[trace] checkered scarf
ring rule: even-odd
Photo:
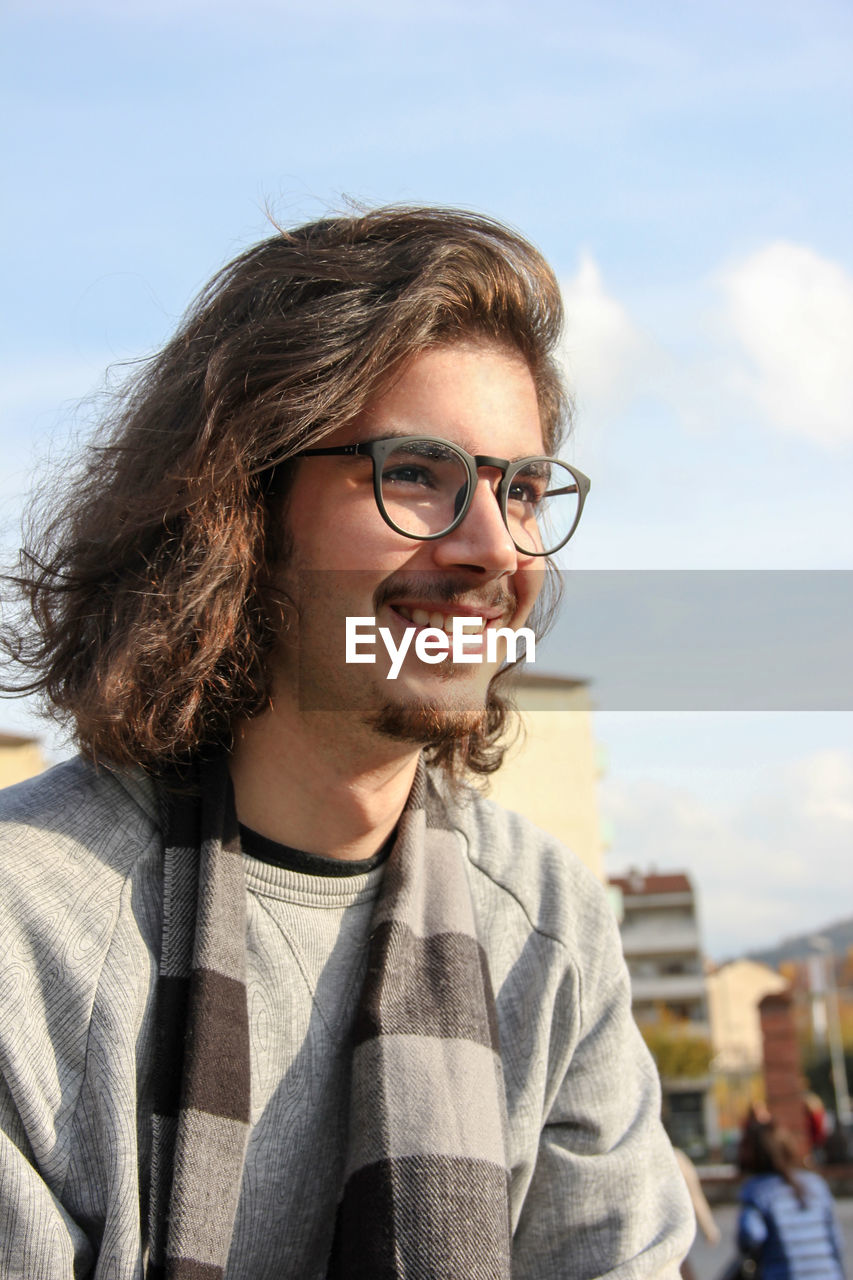
[[[460,1280],[509,1280],[510,1256],[505,1100],[493,995],[485,956],[477,940],[469,886],[457,841],[421,764],[400,823],[371,921],[368,968],[354,1027],[347,1158],[328,1270],[328,1280]],[[246,896],[237,822],[227,767],[224,759],[195,769],[195,786],[168,790],[162,955],[157,994],[158,1045],[149,1221],[150,1255],[146,1280],[217,1280],[225,1274],[250,1126],[250,1049],[246,994]]]

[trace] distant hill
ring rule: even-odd
[[[849,947],[853,947],[853,917],[783,940],[774,947],[748,953],[748,958],[768,965],[775,968],[782,962],[800,959],[816,952],[810,941],[817,935],[829,939],[834,955],[844,955]]]

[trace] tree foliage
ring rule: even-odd
[[[660,1077],[669,1080],[696,1079],[708,1075],[713,1054],[711,1043],[707,1037],[695,1034],[685,1021],[677,1019],[664,1009],[657,1019],[640,1025],[640,1030],[656,1064]]]

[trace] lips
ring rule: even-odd
[[[429,627],[442,630],[452,636],[454,619],[460,618],[468,624],[465,629],[466,633],[473,640],[478,631],[482,633],[490,626],[503,624],[513,617],[513,607],[507,607],[508,601],[494,601],[489,605],[473,603],[449,603],[443,608],[438,608],[433,601],[418,601],[409,599],[409,601],[386,601],[402,622],[419,629]]]

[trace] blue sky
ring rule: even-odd
[[[6,290],[0,387],[0,511],[6,547],[13,543],[32,461],[88,420],[80,401],[103,385],[103,369],[157,348],[194,292],[223,261],[268,231],[267,206],[285,223],[315,215],[344,200],[450,202],[490,212],[521,228],[550,257],[564,285],[569,317],[565,354],[576,384],[579,418],[567,453],[593,477],[593,492],[566,568],[839,569],[853,567],[853,239],[850,232],[853,9],[843,3],[499,3],[385,3],[143,0],[11,0],[3,16],[2,93],[7,132],[3,210]],[[709,949],[715,954],[853,911],[841,860],[853,834],[853,731],[850,714],[632,716],[607,712],[597,722],[610,762],[601,797],[612,829],[612,869],[633,861],[690,867],[700,884]]]

